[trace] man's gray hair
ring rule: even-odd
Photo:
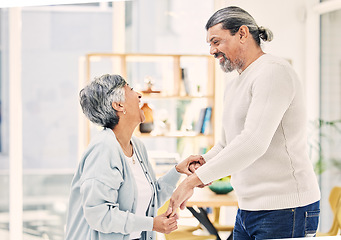
[[[256,43],[260,46],[260,38],[264,41],[270,41],[273,39],[273,35],[272,31],[267,28],[259,27],[253,17],[246,11],[238,7],[234,6],[228,6],[230,7],[223,8],[215,12],[208,21],[206,25],[206,30],[222,22],[222,28],[230,31],[232,35],[236,34],[241,26],[244,25],[248,27],[251,34]]]
[[[80,98],[80,104],[82,108],[83,112],[90,121],[101,126],[113,129],[117,125],[119,121],[119,117],[116,110],[112,106],[112,102],[125,102],[125,93],[124,86],[128,83],[119,75],[111,75],[107,74],[100,77],[96,77],[93,81],[81,90],[79,94]]]

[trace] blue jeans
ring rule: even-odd
[[[319,209],[320,201],[314,202],[316,203],[301,207],[277,210],[255,211],[249,211],[238,209],[235,225],[233,232],[233,240],[251,240],[274,239],[300,237],[310,237],[315,236],[317,229],[319,220],[320,208]]]

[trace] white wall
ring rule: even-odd
[[[38,137],[43,146],[50,142],[49,154],[60,150],[60,146],[73,146],[63,139],[72,132],[66,129],[76,129],[77,116],[75,112],[77,101],[76,93],[70,94],[70,89],[65,85],[65,81],[72,82],[74,89],[77,81],[78,67],[78,57],[89,51],[110,51],[112,42],[111,35],[111,17],[109,13],[102,13],[100,19],[95,17],[98,28],[97,34],[82,34],[72,35],[73,30],[70,26],[76,25],[75,16],[69,16],[63,20],[53,21],[53,17],[58,14],[49,14],[43,18],[37,18],[45,13],[24,12],[25,23],[23,27],[31,25],[35,28],[28,27],[23,33],[29,40],[24,43],[25,58],[24,73],[24,84],[27,90],[24,94],[24,98],[33,104],[27,105],[24,113],[29,120],[25,121],[26,131],[25,135],[27,155],[31,159],[29,163],[46,166],[48,161],[37,161],[35,148],[36,144],[34,137]],[[131,52],[186,53],[208,54],[209,49],[205,41],[206,33],[204,27],[206,22],[216,9],[230,5],[237,5],[248,11],[255,19],[259,25],[270,28],[274,34],[274,41],[264,44],[265,52],[280,56],[291,60],[294,68],[308,89],[311,85],[310,79],[306,78],[306,58],[307,54],[306,45],[306,5],[319,0],[289,0],[283,1],[259,0],[255,1],[249,0],[188,0],[184,1],[166,0],[139,0],[132,3],[141,5],[140,11],[133,13],[133,21],[141,21],[138,25],[138,31],[131,36],[132,43]],[[56,166],[62,157],[65,166],[76,165],[76,151],[72,149],[70,154],[66,157],[54,154]],[[78,27],[73,29],[87,31],[86,26],[94,21],[87,16],[79,16]],[[223,74],[218,66],[217,71],[217,90],[222,89],[223,79],[232,76]],[[49,32],[56,23],[62,24],[69,32],[62,31],[55,35]],[[36,49],[48,47],[52,57],[48,60]],[[36,96],[41,99],[41,94],[35,86],[45,86],[44,101],[37,102]],[[37,111],[46,109],[49,114],[46,121],[42,121]],[[48,139],[40,137],[45,129],[51,133]],[[222,93],[217,92],[216,110],[222,107],[218,104]],[[58,105],[50,104],[53,97],[59,97]],[[63,117],[60,113],[65,106],[65,110],[72,109]],[[314,110],[316,106],[308,101],[308,108]],[[52,75],[42,74],[46,70],[51,70]],[[57,116],[62,116],[63,121],[55,120]],[[216,115],[216,119],[220,120],[219,110]],[[76,137],[71,136],[71,140],[76,143]],[[164,18],[156,15],[162,15],[169,10]],[[61,126],[68,126],[59,132]],[[57,133],[63,136],[56,138]],[[48,122],[48,126],[44,126],[44,122]],[[155,22],[161,19],[165,22]],[[160,12],[159,8],[166,10]],[[34,63],[35,69],[30,65]],[[31,32],[36,32],[32,37]],[[96,36],[100,39],[92,39]],[[52,91],[57,93],[50,95]],[[70,122],[65,124],[64,120]],[[168,28],[164,29],[165,24]],[[60,53],[64,53],[63,57]]]
[[[218,8],[230,5],[235,5],[240,7],[249,12],[254,18],[259,26],[263,26],[272,30],[274,37],[273,41],[269,43],[264,43],[263,48],[265,52],[273,54],[291,60],[294,67],[302,81],[304,81],[305,63],[305,4],[305,0],[293,0],[279,1],[259,0],[255,1],[245,0],[227,0],[223,1],[217,1]]]

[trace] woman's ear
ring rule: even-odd
[[[124,110],[124,108],[122,104],[117,102],[112,102],[112,105],[113,109],[114,109],[119,112],[123,112]]]

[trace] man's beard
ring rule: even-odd
[[[228,59],[224,53],[220,52],[215,54],[214,55],[215,59],[216,58],[222,55],[224,59],[224,61],[222,62],[220,62],[221,69],[225,72],[228,73],[233,71],[234,70],[238,70],[243,68],[244,64],[243,60],[239,59],[237,59],[233,62],[229,59]]]

